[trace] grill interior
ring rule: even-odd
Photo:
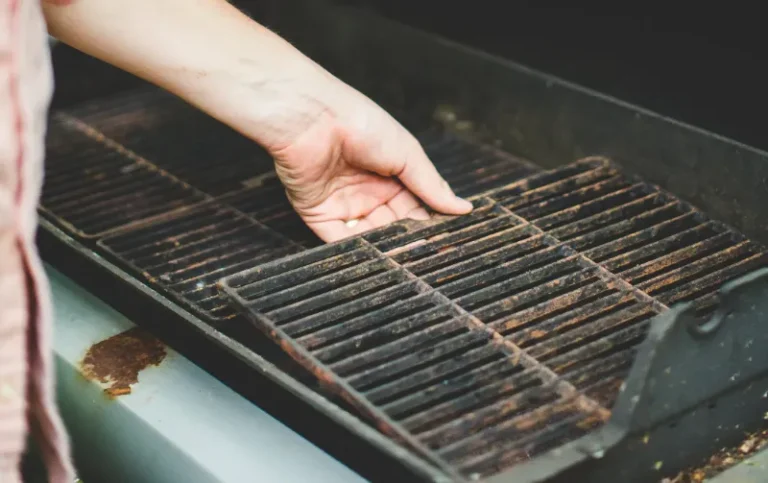
[[[692,301],[703,316],[715,307],[717,289],[727,281],[766,265],[768,254],[758,245],[654,186],[625,175],[608,160],[594,158],[532,176],[473,198],[476,210],[467,216],[421,223],[403,222],[336,244],[324,246],[227,277],[220,284],[237,306],[296,358],[374,420],[386,432],[419,451],[446,472],[471,479],[488,476],[575,439],[606,422],[651,318],[679,301]]]
[[[241,326],[248,318],[281,344],[282,348],[399,442],[410,446],[448,474],[472,480],[491,475],[576,439],[606,422],[652,317],[679,301],[693,301],[704,316],[716,305],[715,291],[725,282],[766,264],[764,248],[657,188],[625,174],[604,158],[589,158],[550,172],[489,146],[468,141],[428,124],[409,124],[440,171],[460,195],[472,198],[476,208],[471,215],[455,218],[436,217],[427,222],[405,221],[340,243],[323,246],[292,211],[267,154],[250,141],[174,97],[154,88],[144,88],[59,111],[50,119],[46,179],[40,210],[43,216],[219,330]]]
[[[725,282],[766,264],[763,248],[669,194],[627,175],[605,158],[589,158],[550,172],[491,147],[469,142],[430,125],[412,128],[441,172],[460,195],[472,197],[476,208],[471,215],[455,218],[436,217],[427,222],[405,221],[340,243],[323,246],[292,211],[267,154],[255,144],[179,100],[155,88],[144,88],[55,113],[49,127],[46,179],[40,211],[47,218],[215,327],[242,323],[243,312],[294,357],[391,436],[418,451],[448,474],[471,479],[489,476],[580,437],[605,423],[652,317],[678,301],[694,301],[702,316],[714,309],[716,290]]]

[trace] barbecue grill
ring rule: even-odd
[[[178,338],[197,337],[226,364],[249,368],[239,387],[266,380],[313,407],[317,418],[327,418],[414,478],[433,480],[534,481],[649,481],[691,466],[760,425],[768,405],[768,331],[764,330],[768,233],[759,213],[768,198],[768,157],[763,153],[349,7],[299,0],[245,5],[252,13],[335,73],[384,105],[415,133],[444,177],[476,206],[469,216],[402,222],[334,244],[322,245],[291,210],[266,154],[253,143],[168,94],[65,48],[55,54],[59,85],[49,125],[40,242],[45,258],[129,313],[160,314]]]

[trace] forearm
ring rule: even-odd
[[[311,102],[316,93],[324,90],[324,96],[332,96],[334,90],[343,88],[330,75],[278,36],[253,21],[223,0],[78,0],[68,5],[44,4],[49,31],[60,40],[84,52],[139,76],[176,94],[270,148],[280,148],[297,129],[297,118],[308,121],[328,108],[326,102]],[[288,112],[297,105],[308,111],[298,115]]]

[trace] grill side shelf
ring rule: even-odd
[[[626,395],[621,389],[659,314],[669,314],[669,305],[684,299],[699,316],[719,308],[717,290],[722,284],[767,263],[764,249],[657,188],[625,175],[606,159],[589,158],[566,167],[537,174],[474,199],[475,211],[462,217],[398,223],[353,239],[318,248],[224,278],[218,285],[236,307],[304,365],[376,421],[382,430],[413,447],[440,468],[471,480],[492,476],[511,467],[530,468],[541,455],[570,450],[552,470],[602,452],[618,442],[629,427],[612,419],[612,410],[626,413]]]

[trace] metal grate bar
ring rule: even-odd
[[[147,88],[99,102],[94,106],[86,105],[69,112],[71,116],[94,128],[117,143],[147,159],[209,195],[217,195],[239,189],[249,185],[250,180],[272,170],[272,159],[256,144],[177,98],[157,88]]]
[[[286,326],[284,330],[292,332],[292,327],[300,325],[309,328],[327,323],[331,323],[344,316],[366,308],[370,305],[390,302],[405,296],[406,293],[415,293],[415,284],[409,281],[401,273],[393,271],[386,271],[380,274],[362,280],[348,287],[341,287],[314,297],[302,300],[276,310],[268,312],[269,317],[278,324],[292,322],[293,326]]]
[[[396,323],[395,315],[390,314],[385,326],[378,330],[370,330],[378,327],[366,327],[366,332],[349,340],[341,339],[334,345],[321,352],[318,356],[340,374],[349,375],[360,372],[375,365],[412,352],[418,348],[431,346],[461,331],[466,326],[465,321],[455,317],[455,313],[446,306],[424,305],[425,300],[414,300],[411,307],[400,306],[399,309],[405,309],[414,314],[403,319],[401,323]]]
[[[488,472],[489,468],[497,471],[512,463],[528,460],[546,451],[585,434],[590,430],[600,426],[601,421],[597,418],[582,415],[576,405],[569,400],[565,399],[554,404],[546,410],[542,409],[533,412],[529,418],[522,416],[515,421],[510,422],[507,430],[494,438],[499,442],[480,454],[463,458],[457,462],[461,469],[473,479],[479,478],[483,474]],[[536,425],[530,423],[528,419],[547,420],[545,425],[540,424]],[[512,443],[505,437],[510,434],[516,435],[521,439]]]
[[[240,211],[259,220],[267,226],[306,247],[314,247],[322,244],[321,240],[310,230],[293,209],[280,182],[271,171],[268,176],[258,177],[258,183],[252,180],[250,186],[240,191],[217,198],[222,202],[234,207]]]
[[[541,387],[543,383],[536,367],[526,368],[521,365],[509,364],[508,359],[498,359],[461,374],[440,381],[418,392],[405,395],[382,406],[385,411],[399,421],[408,431],[418,435],[436,434],[439,429],[459,418],[501,401],[508,405],[511,399],[520,394],[530,394],[529,390]]]

